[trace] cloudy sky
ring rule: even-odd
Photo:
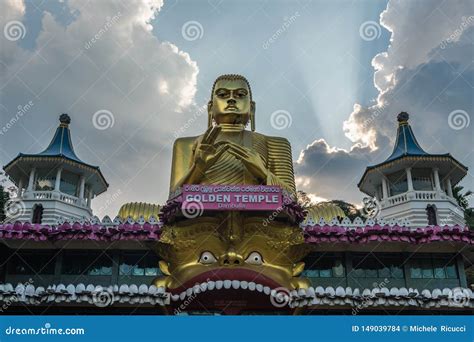
[[[206,117],[203,107],[209,99],[210,87],[217,76],[224,73],[240,73],[249,79],[257,106],[257,130],[265,134],[286,136],[292,144],[298,188],[307,191],[316,199],[342,199],[359,204],[363,196],[356,186],[366,166],[382,161],[390,154],[396,130],[396,115],[403,110],[410,113],[412,126],[422,146],[429,152],[440,153],[450,152],[473,171],[474,165],[473,43],[474,39],[474,3],[468,0],[380,1],[322,1],[130,0],[112,1],[58,0],[0,0],[0,162],[3,166],[20,152],[35,153],[45,149],[55,131],[59,113],[69,113],[76,152],[86,162],[100,166],[110,185],[109,191],[92,202],[96,214],[115,216],[122,203],[130,201],[164,202],[168,194],[172,140],[177,136],[197,135],[205,131]],[[12,125],[8,123],[31,101],[30,108]],[[473,176],[471,172],[461,184],[474,190]]]

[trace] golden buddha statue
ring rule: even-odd
[[[155,286],[164,288],[180,300],[199,294],[191,305],[214,307],[221,305],[225,308],[242,305],[258,308],[269,307],[269,291],[277,289],[296,290],[309,288],[309,280],[300,277],[305,265],[301,260],[309,250],[304,241],[303,232],[295,222],[284,216],[268,221],[269,212],[228,211],[206,211],[198,217],[191,218],[179,217],[166,223],[155,249],[161,259],[159,266],[163,275],[152,281]],[[290,143],[285,138],[269,137],[255,132],[255,106],[248,81],[240,75],[224,75],[217,78],[212,89],[211,99],[208,104],[208,128],[203,135],[176,139],[173,150],[170,190],[171,204],[177,191],[184,184],[234,185],[242,184],[257,185],[278,185],[291,194],[296,194]],[[244,129],[250,121],[252,130]]]
[[[176,190],[184,184],[200,184],[231,185],[244,184],[277,185],[291,193],[295,193],[295,188],[291,147],[286,138],[266,136],[255,132],[255,103],[252,99],[251,89],[247,79],[242,76],[232,74],[219,76],[213,86],[210,100],[208,104],[208,128],[204,134],[197,137],[186,137],[177,139],[174,143],[170,187],[170,196],[174,194]],[[244,129],[251,121],[251,131]]]

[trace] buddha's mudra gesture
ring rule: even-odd
[[[291,193],[295,192],[294,178],[290,143],[285,138],[275,137],[269,137],[255,132],[255,106],[248,81],[241,75],[222,75],[215,81],[208,107],[208,128],[203,135],[196,137],[188,137],[177,139],[174,146],[170,190],[171,195],[178,188],[184,184],[209,184],[226,185],[247,184],[278,185]],[[244,129],[251,121],[251,131]]]

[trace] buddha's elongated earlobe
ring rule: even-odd
[[[251,127],[251,131],[255,131],[256,127],[255,120],[255,115],[256,103],[253,101],[251,101],[250,117]]]
[[[209,101],[207,106],[208,112],[208,127],[211,127],[212,125],[212,120],[213,120],[211,111],[212,107],[212,103],[213,102]]]

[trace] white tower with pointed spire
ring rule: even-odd
[[[60,123],[52,140],[49,145],[44,151],[37,154],[20,154],[4,167],[5,172],[18,188],[17,198],[13,200],[18,210],[12,210],[10,216],[7,216],[6,222],[12,222],[16,221],[49,224],[54,224],[60,219],[71,219],[76,220],[92,218],[91,202],[92,198],[106,191],[108,185],[99,168],[88,164],[78,158],[73,148],[69,126],[71,119],[67,114],[62,114],[59,119]]]
[[[453,196],[452,187],[461,181],[467,173],[467,168],[449,154],[431,154],[424,151],[418,143],[408,122],[409,117],[408,113],[402,112],[397,117],[399,123],[396,142],[392,154],[382,163],[367,167],[358,185],[361,191],[377,199],[380,205],[380,210],[378,218],[389,219],[407,219],[413,227],[425,227],[429,225],[465,225],[463,213],[456,200]]]

